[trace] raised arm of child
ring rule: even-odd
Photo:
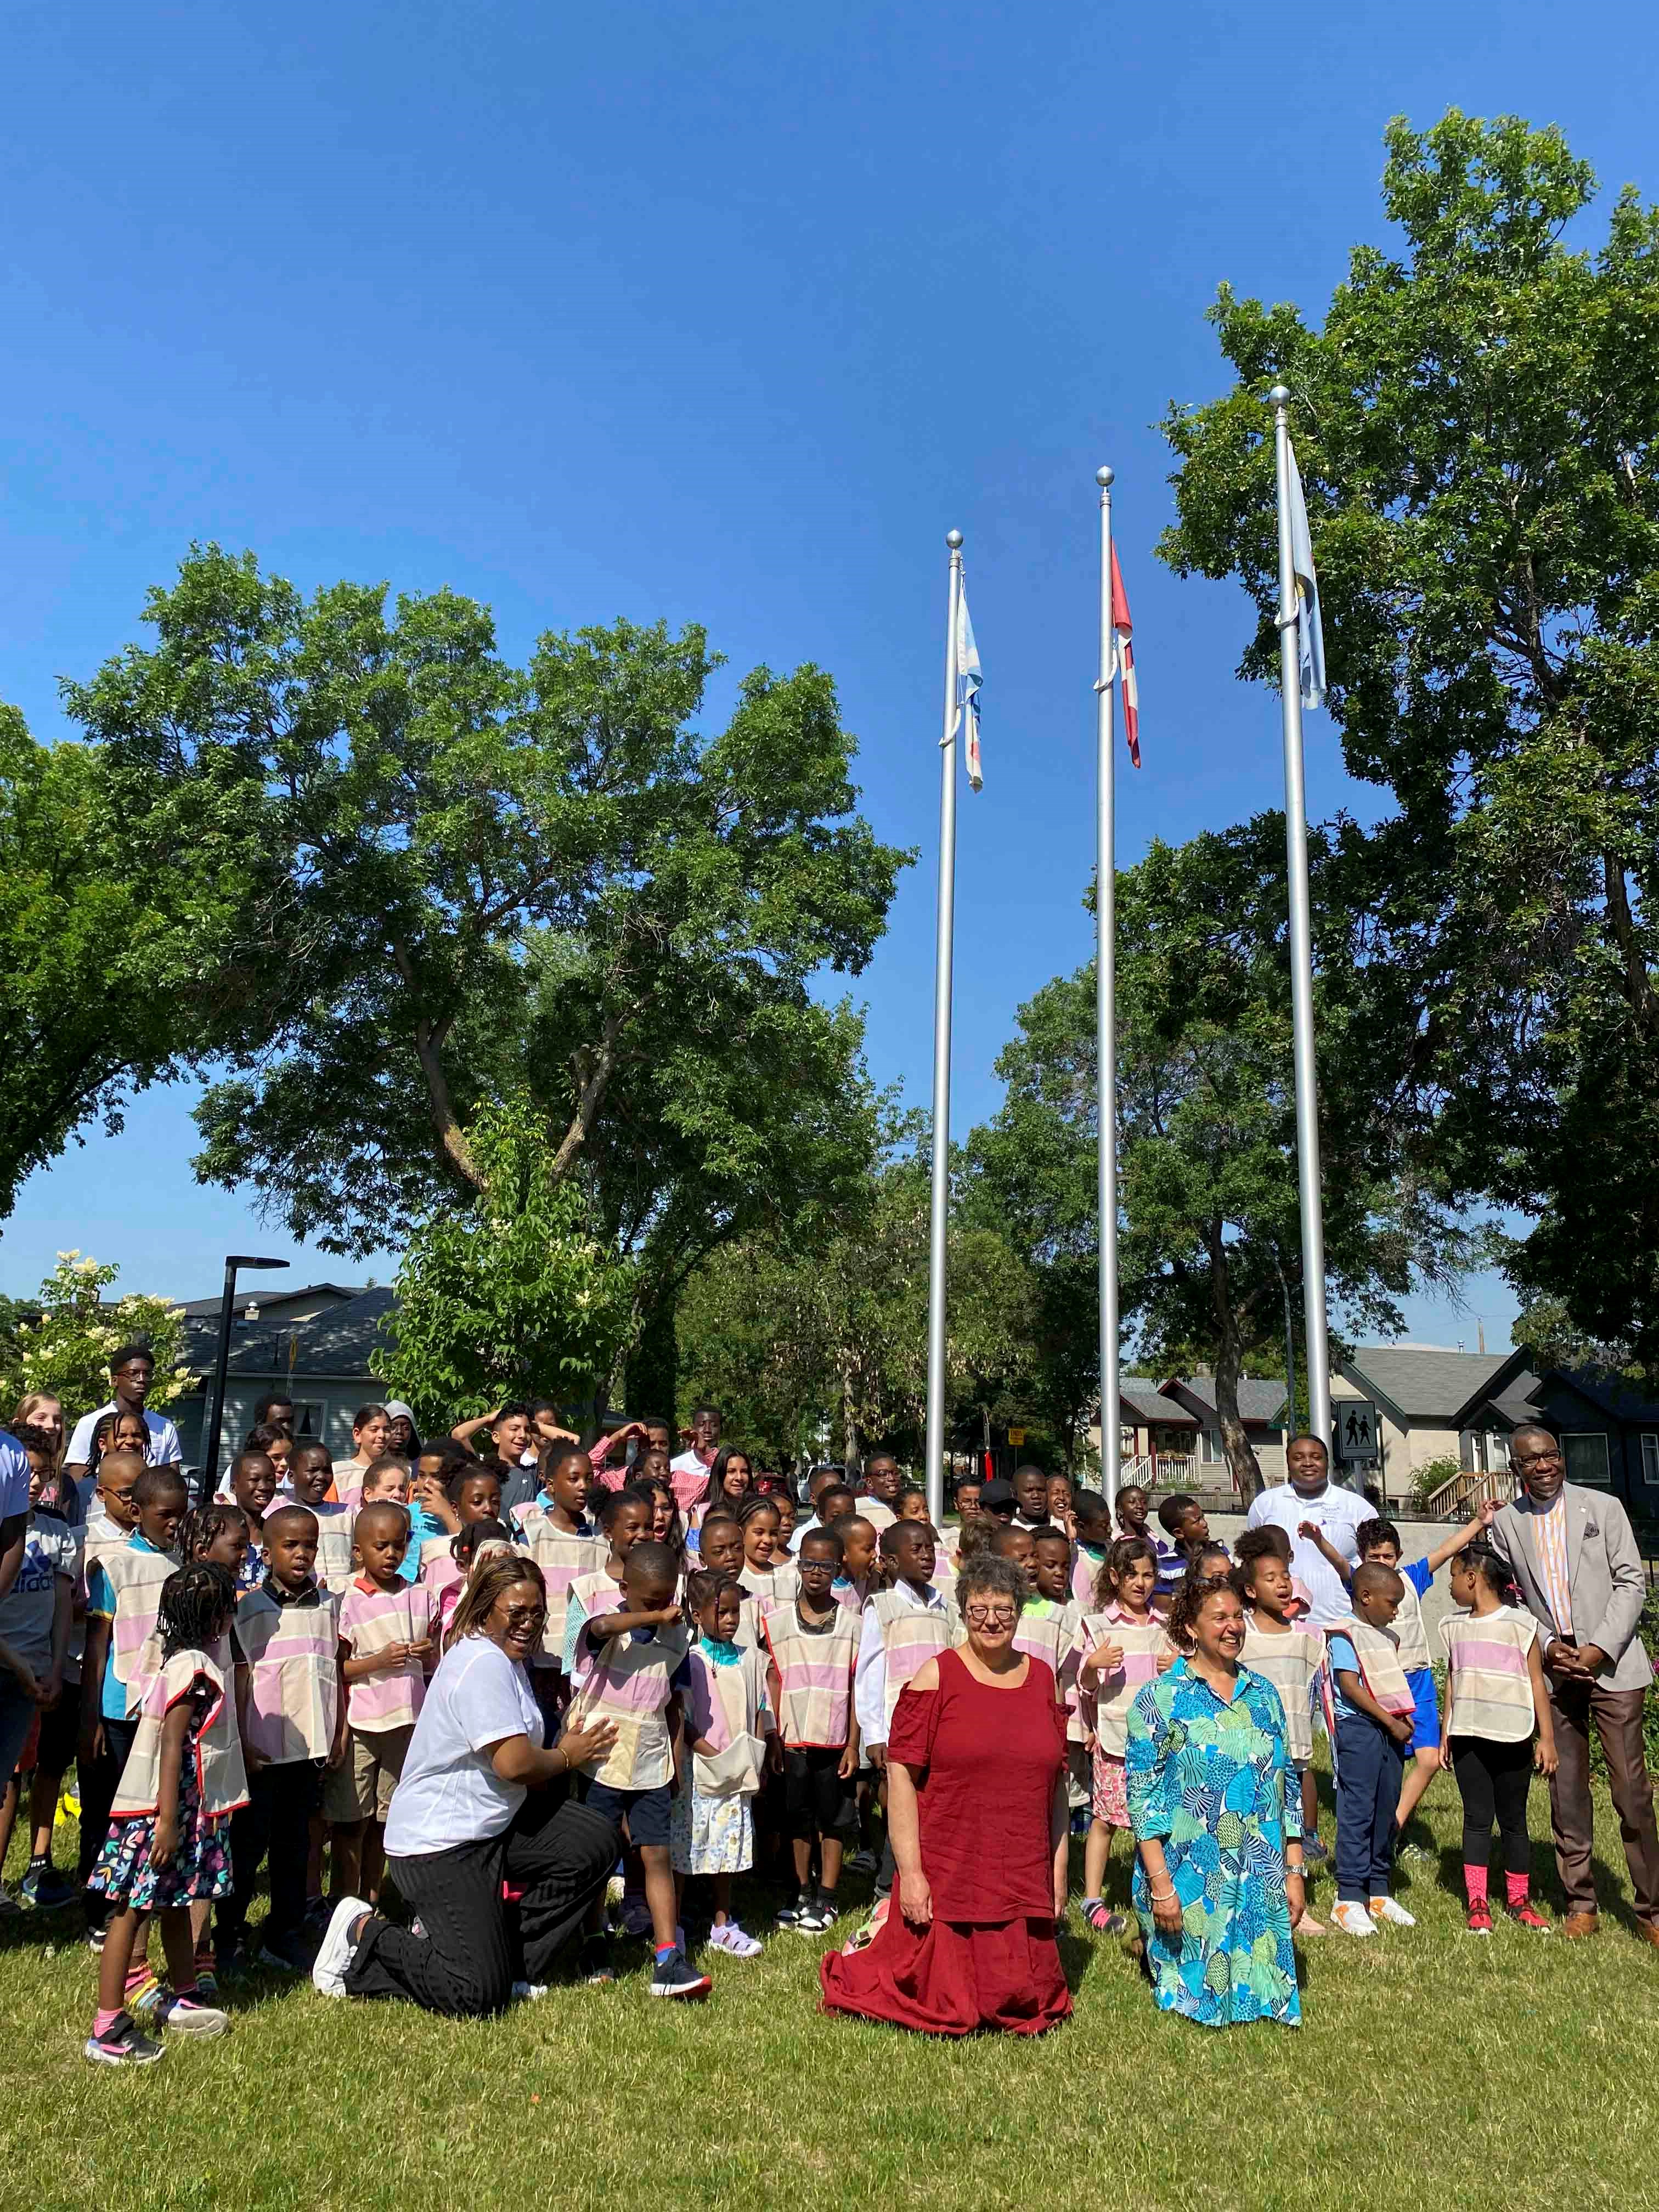
[[[1495,1501],[1488,1499],[1481,1501],[1473,1519],[1463,1526],[1458,1532],[1430,1552],[1425,1558],[1425,1564],[1432,1575],[1478,1536],[1485,1534],[1490,1528],[1498,1510]]]
[[[1312,1522],[1305,1521],[1298,1524],[1297,1533],[1300,1537],[1312,1541],[1322,1556],[1340,1577],[1346,1588],[1350,1583],[1353,1571],[1352,1564],[1330,1543],[1320,1528]]]
[[[658,1610],[622,1611],[594,1617],[585,1622],[583,1632],[596,1644],[639,1630],[652,1631],[678,1625],[684,1620],[684,1613],[679,1606],[672,1605]]]

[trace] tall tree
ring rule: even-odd
[[[1283,817],[1272,814],[1176,848],[1156,842],[1143,862],[1118,876],[1117,1067],[1121,1304],[1143,1358],[1167,1372],[1200,1358],[1213,1367],[1218,1420],[1231,1471],[1246,1498],[1261,1487],[1261,1474],[1237,1408],[1239,1379],[1280,1348],[1285,1286],[1299,1304],[1301,1284]],[[1328,1273],[1340,1310],[1351,1323],[1387,1332],[1403,1325],[1397,1301],[1415,1283],[1450,1284],[1467,1256],[1467,1240],[1443,1200],[1399,1158],[1390,1078],[1410,1037],[1388,1024],[1388,963],[1367,957],[1372,923],[1363,900],[1368,842],[1346,825],[1310,841],[1318,908],[1318,986]],[[1019,1013],[1019,1032],[997,1062],[1008,1091],[1000,1114],[973,1142],[982,1170],[1041,1261],[1072,1270],[1079,1325],[1093,1330],[1097,1082],[1093,965],[1049,983]]]
[[[11,1075],[0,1091],[0,1220],[11,1212],[21,1179],[53,1158],[90,1120],[118,1130],[131,1093],[175,1072],[188,1054],[210,1052],[228,1029],[243,988],[232,951],[241,902],[237,871],[223,863],[240,849],[239,825],[207,808],[185,804],[162,775],[148,775],[116,785],[99,750],[74,744],[38,745],[15,708],[0,705],[0,1023]]]
[[[306,598],[252,560],[198,549],[145,610],[157,641],[125,652],[66,698],[120,779],[166,774],[240,810],[263,854],[248,939],[252,969],[231,1073],[200,1107],[203,1179],[252,1187],[295,1236],[345,1253],[397,1242],[440,1209],[469,1204],[487,1185],[472,1133],[483,1101],[525,1097],[541,1117],[554,1179],[579,1178],[615,1252],[643,1259],[640,1281],[653,1297],[714,1242],[812,1203],[826,1203],[868,1163],[868,1114],[856,1017],[812,996],[815,975],[860,972],[882,931],[903,853],[879,842],[860,814],[832,681],[819,669],[749,674],[726,728],[710,737],[694,727],[716,660],[700,630],[617,625],[543,637],[522,670],[498,655],[489,610],[447,591],[386,605],[386,587],[342,583]]]
[[[1416,1046],[1401,1101],[1442,1175],[1538,1218],[1510,1263],[1518,1289],[1556,1296],[1586,1334],[1629,1342],[1650,1372],[1659,1365],[1659,918],[1653,904],[1659,845],[1659,211],[1623,191],[1594,251],[1577,246],[1595,182],[1557,131],[1451,112],[1428,132],[1390,125],[1382,197],[1398,246],[1358,246],[1318,329],[1296,309],[1220,294],[1212,316],[1237,382],[1223,399],[1168,418],[1179,518],[1162,550],[1178,571],[1240,578],[1259,610],[1241,672],[1273,682],[1278,668],[1272,438],[1263,393],[1281,378],[1296,393],[1294,429],[1312,517],[1335,714],[1350,774],[1389,790],[1399,811],[1375,833],[1401,991],[1416,1010]]]

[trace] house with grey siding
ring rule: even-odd
[[[351,1455],[351,1418],[360,1405],[386,1395],[375,1370],[380,1323],[394,1302],[392,1289],[322,1284],[285,1292],[244,1291],[234,1308],[217,1474],[222,1475],[251,1424],[259,1399],[279,1391],[294,1399],[295,1435],[323,1441],[335,1458]],[[167,1408],[178,1428],[187,1466],[201,1467],[205,1452],[218,1340],[219,1298],[185,1302],[190,1363],[204,1377],[199,1389]]]

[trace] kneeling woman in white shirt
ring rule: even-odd
[[[418,1937],[352,1898],[336,1907],[313,1969],[313,1982],[325,1995],[402,1996],[439,2014],[485,2016],[506,2007],[516,1978],[544,1984],[560,1954],[580,1932],[618,1857],[619,1833],[611,1821],[568,1798],[561,1778],[610,1747],[614,1723],[567,1731],[558,1747],[543,1749],[543,1718],[526,1667],[540,1644],[546,1610],[541,1572],[521,1553],[492,1559],[476,1571],[455,1612],[449,1648],[430,1682],[386,1825],[387,1869],[424,1930]],[[503,1883],[517,1895],[518,1938],[509,1928]]]

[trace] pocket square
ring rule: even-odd
[[[1583,1525],[1583,1534],[1587,1537],[1598,1536],[1601,1533],[1598,1523],[1592,1519],[1587,1519]]]

